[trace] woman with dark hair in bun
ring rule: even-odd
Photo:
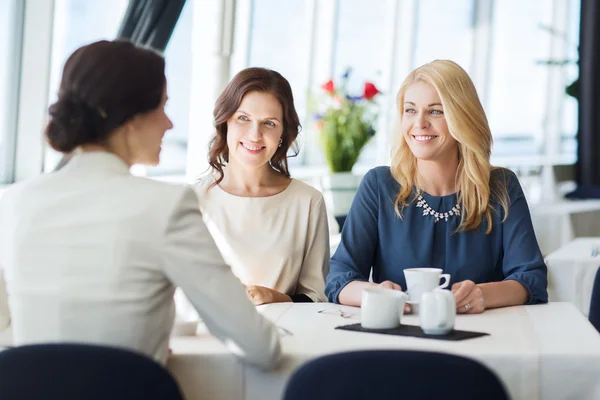
[[[0,204],[0,330],[11,327],[14,345],[44,342],[80,342],[130,348],[165,363],[175,310],[173,298],[176,285],[181,287],[211,331],[247,361],[265,368],[273,366],[281,352],[275,327],[256,312],[242,285],[223,260],[202,219],[193,189],[132,176],[128,170],[135,163],[154,165],[159,162],[162,137],[173,126],[164,109],[167,96],[164,59],[156,53],[123,41],[101,41],[80,48],[66,61],[57,101],[50,108],[50,118],[46,131],[48,142],[57,151],[75,154],[63,169],[14,186],[5,193]]]

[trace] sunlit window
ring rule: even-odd
[[[185,174],[189,115],[189,82],[191,78],[191,34],[193,19],[192,7],[194,2],[187,2],[165,53],[169,98],[167,112],[173,121],[175,127],[165,135],[162,148],[161,162],[158,167],[144,169],[142,173],[153,176],[158,175],[180,175]],[[49,103],[55,101],[60,81],[63,66],[68,56],[80,46],[102,39],[111,40],[115,39],[128,4],[128,0],[106,0],[102,1],[76,0],[57,0],[55,4],[54,26],[52,52],[50,95]],[[62,156],[58,153],[47,147],[44,170],[52,171]]]
[[[0,136],[0,171],[0,183],[8,183],[12,181],[15,149],[16,133],[18,86],[19,53],[21,40],[20,35],[20,29],[22,21],[22,4],[17,0],[5,0],[0,2],[0,89]]]

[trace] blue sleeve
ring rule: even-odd
[[[376,170],[370,170],[364,177],[356,194],[345,222],[342,229],[341,241],[337,250],[330,261],[330,270],[327,276],[325,292],[330,302],[339,303],[338,297],[341,290],[349,283],[356,280],[361,281],[368,281],[371,268],[374,262],[375,251],[378,239],[378,222],[379,194]]]
[[[511,171],[505,170],[509,197],[509,211],[506,220],[503,224],[503,261],[502,266],[505,280],[514,280],[522,284],[529,292],[529,304],[548,303],[547,284],[547,268],[543,259],[534,231],[529,210],[524,194],[517,177]]]

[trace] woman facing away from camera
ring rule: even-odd
[[[492,138],[486,117],[472,81],[464,70],[454,62],[437,60],[415,70],[406,78],[397,95],[401,126],[401,133],[392,154],[391,167],[377,167],[365,175],[342,230],[341,244],[331,260],[331,270],[327,278],[326,292],[330,301],[350,305],[360,305],[362,288],[375,285],[400,290],[406,287],[404,269],[416,267],[436,267],[451,275],[458,313],[480,313],[489,308],[547,302],[547,270],[537,243],[525,197],[516,176],[510,170],[490,166]],[[372,267],[373,282],[367,282]]]
[[[279,302],[316,302],[325,300],[324,281],[329,269],[329,237],[327,216],[323,197],[319,191],[304,183],[290,177],[288,166],[288,149],[293,148],[300,128],[299,119],[294,106],[292,91],[288,81],[276,71],[260,68],[248,68],[238,73],[226,87],[216,102],[214,113],[215,134],[209,145],[210,173],[198,181],[195,185],[204,219],[225,259],[231,266],[234,273],[246,286],[248,296],[256,305]]]
[[[6,307],[6,294],[2,295],[4,325],[11,323],[14,345],[47,342],[79,342],[129,348],[165,363],[175,310],[173,296],[176,285],[182,288],[210,330],[234,352],[253,364],[266,368],[273,366],[279,358],[280,347],[276,328],[256,312],[242,285],[226,264],[202,220],[196,195],[192,189],[132,176],[129,171],[132,164],[156,165],[159,161],[162,137],[173,126],[164,109],[167,96],[164,59],[153,51],[136,47],[125,41],[101,41],[80,48],[71,55],[65,65],[57,101],[51,106],[46,135],[51,147],[65,154],[77,149],[73,158],[63,169],[13,186],[4,195],[0,204],[0,267],[4,271],[10,315]]]

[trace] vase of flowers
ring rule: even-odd
[[[352,169],[358,159],[363,148],[375,134],[375,125],[377,118],[377,104],[374,99],[381,93],[372,82],[365,82],[361,94],[348,93],[347,85],[351,70],[349,69],[343,74],[339,86],[332,79],[321,85],[324,99],[321,103],[322,107],[315,116],[315,123],[322,149],[330,172],[328,176],[322,177],[321,185],[328,204],[335,216],[342,216],[347,214],[352,200],[360,182],[360,178],[352,174]]]

